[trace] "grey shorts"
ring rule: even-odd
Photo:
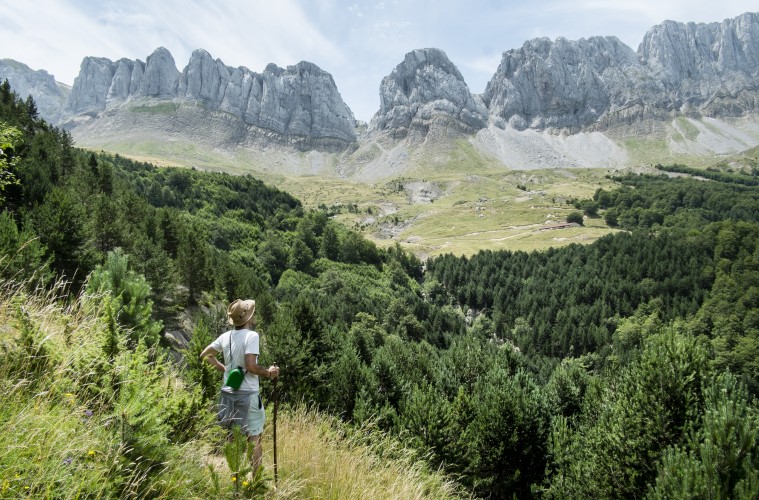
[[[247,419],[247,432],[249,436],[256,436],[262,434],[263,432],[265,421],[265,409],[259,393],[255,393],[251,395]]]
[[[235,425],[240,426],[245,433],[250,436],[260,435],[263,431],[265,420],[265,411],[262,400],[259,393],[248,393],[226,392],[222,391],[218,408],[218,421],[221,426],[228,429]]]

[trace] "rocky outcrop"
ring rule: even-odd
[[[554,42],[546,38],[537,39],[526,42],[521,49],[511,50],[505,53],[493,79],[488,83],[483,98],[489,109],[491,120],[502,129],[507,125],[519,130],[526,129],[565,128],[578,129],[592,125],[602,116],[613,108],[630,106],[636,99],[635,89],[642,84],[644,72],[634,52],[615,37],[595,37],[572,42],[561,37]]]
[[[94,114],[145,99],[156,100],[169,100],[179,104],[189,102],[200,103],[206,111],[221,111],[236,116],[246,125],[283,135],[277,142],[298,142],[300,148],[316,143],[347,144],[356,140],[355,120],[350,110],[343,101],[330,74],[307,61],[284,69],[270,63],[260,75],[244,67],[234,68],[227,66],[204,50],[195,50],[183,72],[177,71],[172,55],[164,48],[159,48],[150,55],[145,62],[122,59],[114,63],[108,59],[88,57],[83,61],[68,104],[68,111],[73,114]]]
[[[487,109],[480,98],[471,94],[460,72],[441,49],[420,49],[408,53],[402,62],[387,76],[383,78],[380,88],[380,109],[369,124],[369,131],[387,132],[396,138],[403,138],[410,132],[425,136],[431,128],[440,125],[471,134],[487,125]]]
[[[110,59],[93,57],[85,57],[80,66],[80,71],[73,84],[66,111],[71,114],[95,114],[105,110],[109,90],[111,86],[116,68],[115,64]]]
[[[177,90],[180,74],[171,55],[167,49],[160,47],[148,57],[146,63],[137,60],[121,59],[115,62],[105,58],[86,57],[81,64],[79,74],[75,80],[67,106],[67,111],[72,114],[95,114],[119,105],[132,98],[174,99],[177,95]]]
[[[205,50],[195,50],[182,75],[179,86],[179,94],[181,98],[200,101],[210,110],[221,110],[241,118],[246,124],[288,136],[301,136],[317,138],[330,138],[350,142],[356,141],[355,120],[351,111],[343,101],[331,75],[312,63],[302,62],[284,69],[270,63],[261,75],[243,67],[233,68],[225,66],[220,60],[213,60]]]
[[[177,88],[181,73],[176,68],[175,62],[171,54],[167,49],[160,47],[153,52],[146,60],[144,72],[140,81],[136,94],[141,97],[148,97],[162,99],[172,99],[177,96]]]
[[[145,72],[145,63],[139,60],[120,59],[116,63],[116,69],[108,93],[106,101],[108,106],[113,106],[117,105],[133,96],[138,94]]]
[[[31,95],[35,101],[39,114],[52,122],[56,122],[62,117],[63,109],[70,93],[70,88],[55,81],[54,77],[43,70],[33,70],[24,64],[10,59],[1,59],[0,64],[0,81],[8,80],[11,87],[21,98],[25,99]]]
[[[185,68],[179,82],[179,95],[191,99],[203,102],[211,109],[218,109],[222,102],[230,79],[229,76],[232,70],[223,64],[221,60],[214,60],[209,53],[204,50],[200,49],[194,51],[188,64]],[[232,109],[236,110],[240,108],[238,101]]]
[[[668,21],[654,27],[648,31],[639,47],[638,53],[641,63],[647,67],[651,76],[661,82],[668,105],[683,113],[701,113],[709,115],[735,115],[756,109],[758,103],[756,93],[759,89],[759,13],[747,13],[733,19],[728,19],[720,23],[699,24],[691,23],[686,24]],[[741,99],[740,93],[752,92],[753,98]]]
[[[748,13],[721,23],[704,24],[665,22],[648,31],[636,54],[614,37],[597,37],[572,41],[560,38],[554,42],[544,38],[528,41],[519,49],[505,52],[500,65],[483,96],[493,123],[501,128],[566,129],[573,132],[583,129],[599,129],[643,119],[668,119],[678,115],[736,116],[756,110],[759,81],[759,14]]]
[[[284,69],[270,63],[261,75],[250,74],[250,89],[243,116],[246,123],[287,135],[306,136],[317,138],[334,138],[349,142],[355,141],[356,137],[354,116],[342,99],[331,75],[312,63],[302,62]],[[244,81],[246,75],[242,71],[234,80]],[[240,93],[240,101],[244,94]]]

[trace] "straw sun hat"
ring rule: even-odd
[[[233,325],[236,327],[245,326],[248,322],[255,312],[255,300],[243,300],[237,299],[229,305],[227,312],[228,320],[229,324]]]

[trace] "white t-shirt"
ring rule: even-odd
[[[245,329],[231,330],[220,335],[210,346],[217,351],[223,353],[224,364],[226,369],[222,380],[222,384],[226,380],[230,372],[239,366],[245,368],[245,354],[252,354],[259,355],[259,335],[256,331]],[[259,389],[259,376],[252,373],[247,372],[241,385],[238,391],[251,392],[257,392]],[[231,360],[230,357],[230,338],[231,340]]]

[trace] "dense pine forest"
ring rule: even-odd
[[[348,426],[397,437],[414,450],[418,459],[454,478],[465,494],[486,498],[758,498],[759,494],[759,195],[758,170],[710,173],[681,166],[661,167],[662,174],[615,176],[616,188],[573,203],[589,217],[599,217],[621,230],[589,245],[575,245],[538,252],[484,251],[470,257],[443,255],[423,263],[399,246],[383,249],[333,221],[324,210],[307,210],[293,197],[252,177],[157,167],[118,156],[76,149],[69,134],[40,120],[33,99],[21,100],[5,82],[0,88],[0,173],[2,209],[0,216],[0,275],[4,288],[30,295],[51,293],[60,304],[96,296],[104,327],[96,349],[77,360],[89,375],[72,379],[66,394],[96,402],[103,422],[119,418],[122,428],[109,431],[130,445],[118,449],[106,490],[88,490],[87,467],[60,475],[58,487],[76,482],[81,496],[161,496],[169,448],[193,440],[211,414],[218,389],[218,375],[198,362],[198,353],[223,330],[225,304],[236,298],[255,298],[265,366],[276,361],[281,368],[280,399],[285,406],[302,404],[341,420]],[[3,340],[0,389],[7,400],[20,402],[34,390],[33,382],[51,363],[42,327],[33,325],[17,303],[22,336]],[[4,492],[61,498],[52,490],[19,489],[24,477],[12,452],[0,453]],[[164,335],[189,313],[192,329],[190,344],[180,351]],[[176,368],[184,390],[162,390],[160,373]],[[0,410],[0,428],[14,415]]]

